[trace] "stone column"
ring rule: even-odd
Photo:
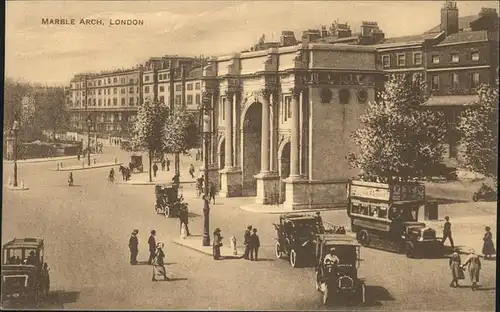
[[[232,93],[227,93],[225,111],[226,111],[225,118],[225,168],[220,171],[221,185],[221,189],[219,195],[222,197],[228,197],[241,196],[242,190],[241,170],[240,170],[234,166],[233,131],[233,118],[237,118],[237,116],[233,116],[233,106],[237,97]]]
[[[270,117],[270,100],[271,90],[267,89],[261,90],[262,113],[261,136],[261,170],[259,174],[254,177],[257,179],[257,190],[256,203],[261,204],[273,204],[278,202],[279,198],[279,190],[278,186],[279,176],[276,174],[270,171],[270,152],[271,148],[270,143],[271,138]]]
[[[261,139],[261,173],[266,173],[270,172],[270,102],[269,98],[270,96],[270,92],[268,89],[264,89],[261,91],[262,97],[262,116]]]
[[[225,122],[225,168],[229,169],[233,167],[233,160],[232,147],[233,141],[232,137],[233,133],[232,128],[232,103],[233,99],[231,95],[233,95],[228,93],[226,100],[226,104],[225,111],[226,109]]]
[[[291,140],[290,145],[290,160],[291,164],[290,169],[290,178],[296,178],[300,177],[300,171],[299,163],[300,159],[299,150],[299,133],[300,129],[299,120],[299,97],[301,93],[299,89],[295,88],[291,88],[292,96],[291,106],[292,114]]]

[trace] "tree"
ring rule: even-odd
[[[41,117],[42,121],[42,127],[45,129],[50,129],[52,132],[52,137],[55,141],[57,131],[67,125],[69,117],[65,105],[65,92],[63,88],[59,87],[46,87],[35,91],[35,102],[38,107],[38,112],[43,112]]]
[[[351,167],[362,169],[366,175],[376,176],[389,181],[396,179],[404,180],[412,178],[425,176],[433,167],[441,162],[444,149],[442,145],[445,133],[444,119],[441,113],[422,109],[421,104],[427,100],[425,83],[420,75],[403,74],[405,75],[391,75],[379,97],[378,101],[369,103],[366,112],[360,117],[360,127],[353,133],[352,138],[357,146],[359,151],[348,156],[348,160]]]
[[[167,114],[168,114],[168,108],[164,105],[157,102],[146,101],[143,105],[139,106],[136,120],[132,128],[132,149],[147,151],[149,159],[149,181],[152,182],[152,167],[153,155],[157,152],[161,152],[163,148],[163,142],[162,140],[164,136],[165,127],[164,127]]]
[[[172,153],[176,154],[185,153],[190,149],[196,147],[199,141],[199,131],[193,115],[187,112],[185,108],[178,109],[168,115],[166,119],[164,127],[163,146],[163,151],[166,153]],[[177,173],[179,166],[177,156],[175,166]]]
[[[487,85],[482,84],[477,89],[479,99],[474,106],[463,111],[459,119],[458,127],[461,137],[460,143],[464,146],[465,150],[464,159],[464,167],[472,171],[477,172],[489,177],[493,177],[496,183],[497,175],[498,132],[498,88],[493,88]]]
[[[3,105],[4,113],[4,130],[8,130],[12,127],[14,120],[22,118],[22,98],[27,95],[28,95],[31,89],[30,85],[27,83],[16,81],[10,78],[7,78],[4,83]]]

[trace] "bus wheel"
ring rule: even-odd
[[[367,247],[369,243],[369,236],[367,232],[368,231],[362,230],[364,231],[359,232],[357,236],[357,238],[361,245]]]

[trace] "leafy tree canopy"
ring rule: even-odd
[[[402,75],[391,75],[379,97],[378,101],[369,103],[366,111],[360,118],[360,127],[353,133],[352,138],[358,148],[358,152],[349,154],[348,160],[351,167],[362,169],[365,174],[379,177],[389,180],[398,179],[405,180],[411,178],[426,176],[433,167],[442,161],[443,149],[442,143],[445,135],[445,128],[444,119],[441,113],[422,109],[420,105],[427,100],[425,81],[420,75],[406,74]]]
[[[465,147],[464,160],[464,167],[472,171],[477,172],[489,177],[497,178],[498,128],[498,88],[493,88],[487,85],[482,84],[477,89],[479,100],[470,108],[463,111],[459,118],[458,129],[461,135],[461,143]]]
[[[185,153],[190,149],[196,147],[199,141],[199,132],[194,115],[188,112],[184,109],[179,109],[168,115],[164,127],[163,144],[164,152],[171,153]]]

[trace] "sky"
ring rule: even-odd
[[[52,84],[68,84],[72,76],[77,73],[132,67],[145,61],[150,57],[174,54],[183,55],[224,55],[247,49],[264,33],[267,39],[278,41],[282,30],[294,30],[298,40],[303,30],[328,25],[337,20],[350,23],[353,32],[358,31],[362,21],[376,21],[388,37],[419,34],[440,23],[440,9],[445,1],[246,1],[91,1],[87,0],[73,1],[16,1],[8,0],[6,4],[5,73],[7,77],[33,82]],[[498,1],[458,1],[459,16],[474,15],[483,7],[498,8]],[[109,26],[109,19],[139,19],[145,21],[143,26]],[[76,25],[42,25],[42,18],[76,19]],[[103,19],[104,25],[94,26],[78,24],[80,19]]]

